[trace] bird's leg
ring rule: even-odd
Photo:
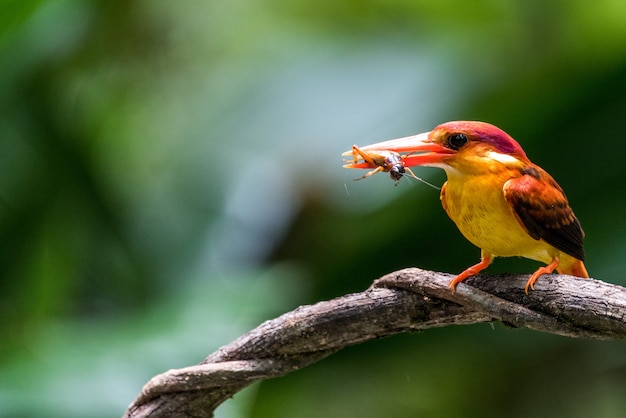
[[[525,287],[525,293],[528,294],[529,288],[534,290],[534,284],[541,275],[547,274],[551,274],[559,265],[560,261],[558,257],[554,257],[551,263],[547,266],[541,267],[531,275]]]
[[[454,294],[457,284],[471,276],[475,275],[489,266],[492,260],[491,254],[482,253],[480,262],[468,268],[461,273],[449,282],[448,286]]]

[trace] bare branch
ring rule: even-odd
[[[501,321],[510,326],[530,329],[572,337],[600,339],[626,339],[626,288],[591,279],[583,279],[562,275],[542,276],[528,296],[523,291],[528,276],[507,275],[474,277],[459,285],[455,295],[446,287],[451,275],[412,268],[394,272],[379,279],[366,291],[303,307],[266,322],[210,355],[199,365],[166,372],[150,380],[126,412],[125,417],[211,417],[215,408],[246,386],[256,381],[284,375],[317,361],[347,346],[399,333],[445,326]]]

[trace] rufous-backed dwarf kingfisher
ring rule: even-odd
[[[520,256],[547,264],[532,274],[525,287],[526,294],[541,275],[552,273],[555,269],[560,273],[589,278],[584,264],[583,231],[562,189],[546,171],[531,162],[519,144],[504,131],[489,123],[470,121],[455,121],[441,124],[428,133],[386,141],[358,148],[363,152],[392,152],[401,154],[404,167],[429,166],[445,169],[447,181],[442,187],[440,197],[444,210],[467,239],[481,249],[481,261],[467,269],[450,281],[449,286],[453,293],[458,283],[488,267],[494,257]],[[376,160],[349,163],[343,167],[377,169]],[[352,149],[343,156],[356,155]]]

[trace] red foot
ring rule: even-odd
[[[528,294],[529,288],[534,291],[534,284],[540,276],[546,274],[551,274],[559,265],[560,261],[556,256],[549,265],[540,268],[531,275],[525,287],[525,293]]]
[[[458,284],[469,277],[477,274],[488,267],[492,260],[492,257],[489,255],[484,255],[479,263],[468,268],[461,273],[456,277],[449,282],[448,286],[453,294],[455,293],[456,287]]]

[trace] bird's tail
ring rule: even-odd
[[[558,269],[559,273],[566,274],[583,278],[589,278],[589,275],[582,260],[572,258],[572,262],[568,263],[561,263]]]

